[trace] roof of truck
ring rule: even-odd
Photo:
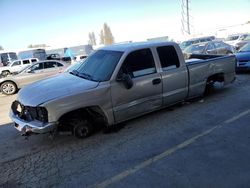
[[[129,51],[143,48],[147,48],[156,46],[171,45],[177,45],[176,43],[172,42],[136,42],[132,43],[118,44],[116,44],[108,46],[106,46],[99,49],[104,50],[120,51],[124,52],[125,51]]]

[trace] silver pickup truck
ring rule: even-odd
[[[175,43],[171,42],[151,43],[134,43],[108,46],[98,50],[88,57],[82,65],[76,69],[68,73],[64,73],[51,78],[36,82],[21,89],[16,100],[12,105],[10,115],[15,124],[15,128],[25,133],[45,133],[57,130],[70,130],[76,136],[80,138],[86,137],[92,134],[97,120],[102,122],[104,126],[111,126],[132,118],[139,116],[188,99],[203,95],[207,86],[211,85],[215,82],[221,82],[225,85],[234,81],[235,77],[235,56],[212,57],[210,60],[206,55],[206,60],[199,59],[191,60],[185,62],[180,47]]]

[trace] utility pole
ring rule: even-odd
[[[183,34],[186,33],[190,35],[191,34],[190,27],[190,19],[189,6],[189,2],[190,4],[189,0],[181,0],[182,16],[182,21],[181,19],[182,25],[182,30]]]
[[[187,13],[187,33],[190,34],[190,29],[189,16],[189,0],[186,0],[186,4],[187,10],[186,9]]]

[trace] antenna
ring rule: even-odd
[[[186,33],[190,35],[191,34],[190,27],[190,22],[189,5],[190,1],[188,0],[181,0],[181,7],[182,11],[181,13],[182,17],[181,21],[182,25],[182,32],[183,34]]]

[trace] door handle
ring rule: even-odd
[[[159,78],[157,78],[152,81],[153,85],[156,85],[161,83],[161,79]]]

